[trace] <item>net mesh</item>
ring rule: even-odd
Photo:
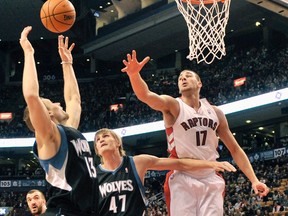
[[[220,59],[226,55],[224,38],[225,36],[225,31],[229,16],[230,0],[175,0],[177,4],[178,9],[181,13],[185,20],[188,28],[189,38],[189,55],[186,57],[190,60],[196,59],[198,64],[203,61],[208,64],[211,64],[215,58]]]

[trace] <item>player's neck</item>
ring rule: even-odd
[[[191,94],[193,95],[183,95],[181,96],[181,100],[186,104],[193,108],[197,111],[200,107],[201,106],[200,102],[199,95]]]
[[[121,164],[123,159],[123,157],[122,157],[118,154],[113,154],[103,158],[103,162],[102,167],[105,169],[110,170],[114,170],[118,168]]]

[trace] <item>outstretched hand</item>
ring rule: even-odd
[[[58,50],[60,57],[62,61],[62,62],[73,63],[73,58],[71,53],[74,47],[75,47],[75,43],[72,43],[69,48],[69,38],[67,37],[62,36],[64,35],[59,35],[58,38]]]
[[[256,182],[252,183],[252,187],[256,195],[260,195],[258,196],[262,197],[266,196],[269,192],[270,191],[268,187],[266,186],[267,185],[259,181]]]
[[[30,52],[34,53],[34,49],[31,44],[29,40],[28,39],[28,35],[32,29],[32,26],[28,26],[24,28],[21,33],[20,41],[19,41],[22,48],[25,53]]]
[[[128,75],[129,76],[134,74],[138,74],[144,66],[145,64],[149,62],[150,58],[149,56],[145,57],[141,62],[138,62],[137,57],[136,51],[134,49],[132,52],[132,56],[131,54],[127,54],[127,60],[123,60],[123,64],[125,65],[125,68],[121,69],[122,72],[126,72]]]

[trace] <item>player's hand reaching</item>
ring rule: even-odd
[[[213,169],[218,172],[222,172],[226,171],[231,172],[235,172],[236,170],[236,168],[228,162],[224,161],[225,162],[216,162],[218,161],[212,163],[212,165]]]
[[[28,26],[24,28],[21,33],[20,44],[25,54],[26,53],[30,53],[34,54],[34,49],[31,44],[29,40],[28,39],[28,35],[32,29],[32,26]]]
[[[73,63],[73,60],[72,51],[75,46],[75,43],[72,43],[69,48],[69,38],[67,37],[62,36],[64,35],[59,35],[58,38],[58,50],[60,57],[62,61],[62,63]]]
[[[258,196],[263,197],[265,196],[269,193],[270,189],[266,186],[267,185],[259,181],[255,181],[257,182],[252,183],[252,187],[256,195],[260,195]]]
[[[141,62],[138,62],[137,57],[136,51],[134,49],[132,52],[132,56],[131,54],[127,54],[127,60],[123,60],[123,64],[125,65],[125,68],[121,69],[122,72],[126,72],[128,75],[129,76],[134,74],[138,74],[144,66],[145,64],[149,62],[150,58],[149,56],[145,57]]]

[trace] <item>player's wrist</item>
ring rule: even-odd
[[[71,61],[63,61],[61,62],[62,66],[64,64],[71,64],[72,66],[73,62]]]

